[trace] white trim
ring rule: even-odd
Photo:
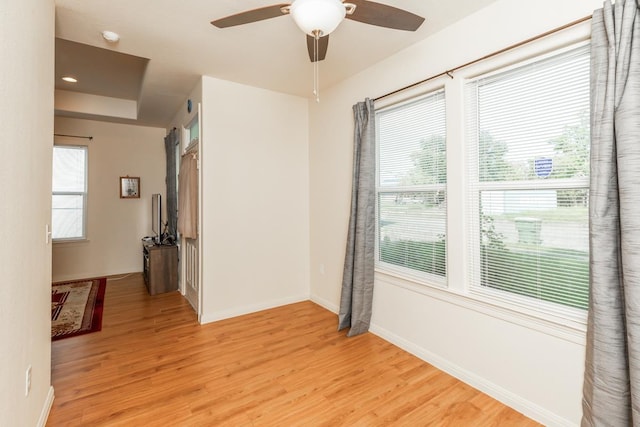
[[[65,239],[52,239],[52,243],[57,246],[64,245],[64,246],[68,245],[72,245],[90,243],[90,239],[86,238],[67,238]]]
[[[226,310],[216,311],[209,313],[204,313],[199,317],[200,324],[205,324],[239,316],[291,304],[309,300],[309,295],[300,295],[298,296],[293,296],[276,300],[266,301],[250,305],[232,308]]]
[[[204,201],[203,166],[204,144],[199,142],[204,140],[204,122],[203,107],[202,102],[198,102],[197,108],[198,126],[198,156],[197,160],[198,180],[198,204],[197,208],[198,214],[197,222],[198,232],[197,240],[198,262],[198,294],[197,309],[198,321],[203,324],[204,298],[204,238],[203,240],[205,226],[204,225]]]
[[[448,285],[448,277],[446,273],[448,273],[448,264],[445,260],[445,276],[440,276],[433,273],[419,271],[406,267],[391,264],[377,259],[375,267],[375,271],[385,274],[389,276],[396,277],[400,279],[404,279],[429,286],[437,287],[442,289],[446,289]]]
[[[439,369],[490,396],[521,413],[545,425],[562,427],[575,425],[567,419],[563,418],[532,402],[523,398],[476,374],[450,362],[446,359],[423,348],[373,323],[370,328],[370,332],[410,353]]]
[[[572,322],[562,319],[562,324],[559,320],[553,319],[547,320],[533,314],[527,314],[521,309],[503,306],[492,300],[483,300],[475,296],[456,292],[451,289],[443,289],[426,285],[390,275],[380,271],[376,271],[375,280],[411,291],[474,311],[533,330],[576,344],[584,346],[586,341],[586,325],[579,322]],[[545,316],[550,318],[553,316]]]
[[[319,305],[329,311],[333,312],[334,314],[338,314],[339,310],[339,306],[323,298],[313,294],[310,296],[310,300],[318,305]]]
[[[445,83],[444,79],[434,79],[416,87],[407,89],[389,96],[385,96],[374,102],[375,106],[375,111],[377,112],[404,106],[404,105],[412,103],[439,91],[444,91],[445,87]]]
[[[37,423],[37,427],[45,427],[52,407],[55,396],[53,386],[50,386],[42,409]]]

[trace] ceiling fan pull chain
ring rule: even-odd
[[[319,91],[319,59],[318,61],[319,53],[319,45],[320,31],[314,31],[314,88],[313,93],[316,98],[316,102],[318,103],[320,102]]]

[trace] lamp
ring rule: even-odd
[[[295,0],[290,6],[290,13],[293,19],[300,29],[305,33],[316,38],[328,35],[340,24],[345,17],[346,13],[346,6],[339,0]]]

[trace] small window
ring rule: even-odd
[[[500,72],[474,79],[466,87],[468,173],[469,179],[469,208],[470,291],[481,295],[538,311],[559,314],[565,317],[580,317],[575,310],[584,312],[588,305],[589,269],[588,223],[590,130],[589,125],[589,46],[582,46]]]
[[[377,264],[379,268],[442,285],[446,284],[446,138],[444,90],[439,90],[412,102],[376,111],[378,153],[377,212],[378,244]]]
[[[196,116],[189,125],[189,144],[190,144],[195,141],[199,141],[199,122],[197,114]]]
[[[78,240],[86,238],[86,212],[87,190],[87,146],[54,146],[53,153],[53,171],[52,212],[52,237],[55,241]]]

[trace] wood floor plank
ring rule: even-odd
[[[336,332],[336,316],[311,302],[303,302],[200,326],[191,307],[178,292],[148,296],[141,276],[136,274],[119,280],[109,280],[106,291],[102,331],[52,342],[52,376],[55,398],[47,426],[341,426],[538,426],[535,422],[372,334],[347,339],[345,332]]]

